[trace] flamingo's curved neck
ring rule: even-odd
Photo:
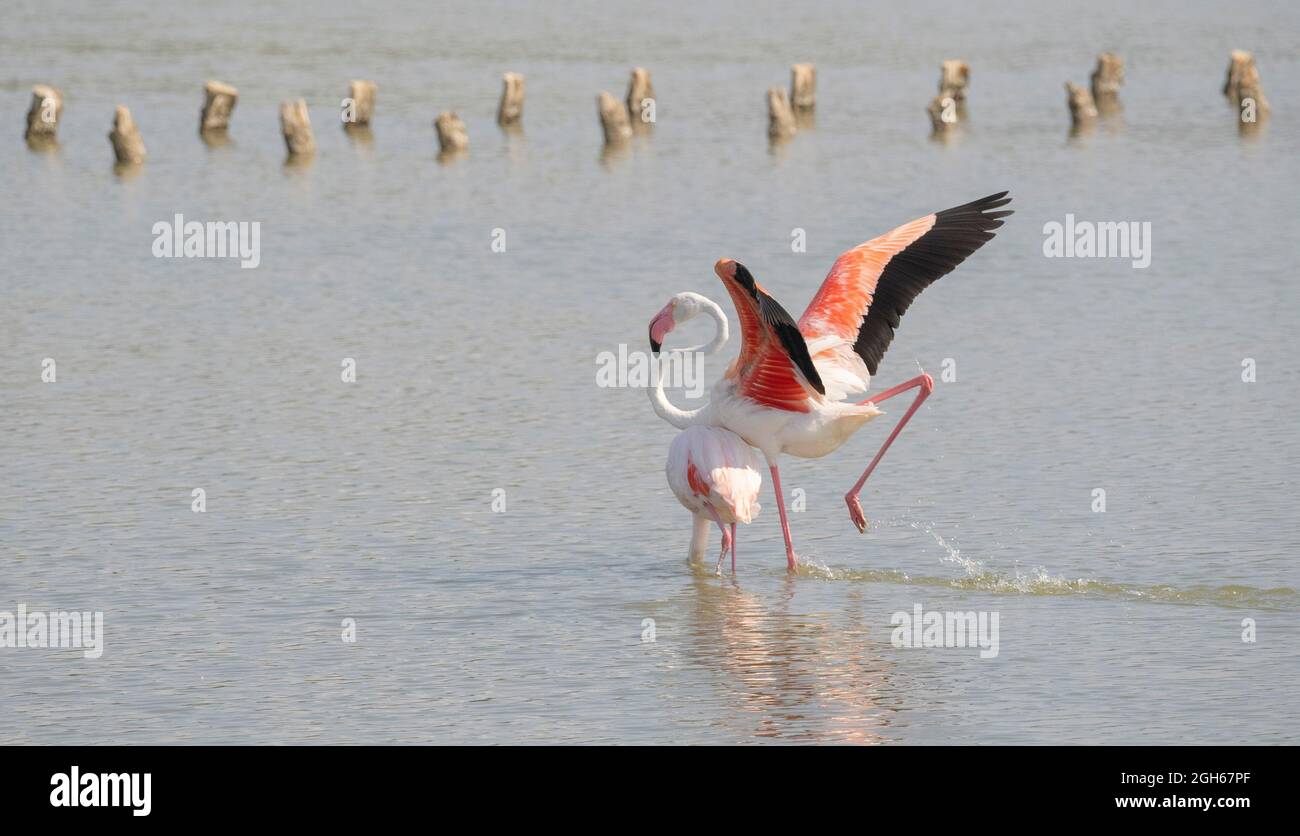
[[[725,345],[729,338],[729,323],[721,307],[711,300],[701,295],[696,295],[697,299],[703,310],[715,323],[716,328],[714,337],[709,343],[676,350],[685,353],[701,352],[706,356],[710,356],[720,351]]]
[[[708,404],[694,410],[682,410],[673,405],[668,399],[664,390],[664,382],[667,364],[661,357],[657,363],[656,381],[654,386],[648,389],[650,399],[656,414],[678,429],[684,429],[692,425],[706,409]],[[671,349],[677,353],[691,353],[699,351],[708,356],[719,352],[729,339],[729,325],[724,312],[717,304],[701,295],[698,300],[704,312],[714,320],[716,327],[715,336],[709,343],[684,349]]]
[[[664,380],[668,364],[662,358],[658,358],[655,385],[648,389],[651,402],[656,414],[678,429],[684,429],[692,425],[697,417],[702,413],[705,407],[689,411],[680,409],[673,405],[668,399],[664,391]]]

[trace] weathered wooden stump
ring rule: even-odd
[[[951,97],[956,104],[959,121],[965,117],[966,90],[970,79],[970,69],[968,63],[955,59],[949,59],[942,62],[939,90],[940,97]]]
[[[237,103],[238,95],[236,88],[220,81],[210,80],[204,85],[205,101],[201,113],[200,134],[214,134],[228,131],[230,118]]]
[[[774,142],[780,142],[792,138],[797,132],[797,124],[793,110],[788,101],[784,89],[777,87],[772,87],[767,90],[767,99],[769,115],[769,124],[768,131],[769,139]]]
[[[1098,55],[1097,64],[1091,76],[1091,93],[1098,110],[1104,113],[1117,108],[1119,92],[1124,80],[1124,64],[1120,57],[1112,53],[1103,52]]]
[[[1242,50],[1233,50],[1230,55],[1230,62],[1224,88],[1224,92],[1239,111],[1244,113],[1243,106],[1253,102],[1253,110],[1256,115],[1262,115],[1268,112],[1269,106],[1263,94],[1259,73],[1252,53]]]
[[[456,113],[448,111],[440,114],[435,121],[435,125],[440,147],[440,152],[445,155],[455,155],[467,151],[469,146],[468,135],[464,123]]]
[[[1072,131],[1078,133],[1091,128],[1099,114],[1093,96],[1089,90],[1079,85],[1067,82],[1065,86],[1067,91],[1067,102],[1071,116],[1072,124]]]
[[[282,131],[290,157],[306,157],[315,153],[316,145],[310,122],[307,105],[304,99],[282,102],[280,106],[280,121]]]
[[[57,140],[57,130],[63,107],[63,97],[59,89],[46,85],[35,85],[32,90],[32,100],[27,116],[27,125],[24,136],[31,145],[54,144]]]
[[[1230,54],[1230,62],[1227,72],[1223,93],[1234,101],[1238,98],[1237,94],[1240,83],[1249,68],[1254,67],[1254,59],[1251,52],[1243,50],[1232,50]]]
[[[349,93],[347,98],[351,101],[351,108],[344,108],[342,121],[346,127],[355,126],[368,126],[371,122],[373,117],[377,90],[377,86],[374,82],[366,80],[351,80],[349,84]]]
[[[598,111],[603,130],[605,145],[610,146],[617,145],[625,142],[632,137],[632,129],[627,108],[609,93],[603,91],[597,96]]]
[[[796,114],[810,112],[815,109],[816,101],[816,74],[815,65],[808,63],[798,63],[791,66],[791,81],[790,104]]]
[[[651,127],[655,120],[657,105],[656,98],[648,69],[638,67],[632,70],[626,97],[626,104],[630,123],[634,128],[641,129]]]
[[[136,165],[144,162],[147,152],[138,129],[127,107],[120,105],[116,107],[113,127],[108,136],[113,147],[117,162],[126,165]]]
[[[525,96],[525,76],[512,72],[508,72],[503,75],[503,88],[498,111],[497,120],[499,125],[503,127],[519,126],[522,118]]]

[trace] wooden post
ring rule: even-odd
[[[792,109],[797,113],[807,113],[815,110],[816,98],[816,74],[815,65],[808,63],[793,64],[791,71],[791,84],[790,101]]]
[[[1223,92],[1240,112],[1249,99],[1254,103],[1254,113],[1265,114],[1269,108],[1267,101],[1264,97],[1259,73],[1252,53],[1242,50],[1233,50],[1230,55],[1230,62]]]
[[[280,106],[280,119],[282,131],[290,157],[301,157],[315,154],[316,147],[309,117],[307,105],[304,99],[299,100],[282,102]]]
[[[468,150],[468,137],[465,125],[458,115],[449,111],[440,114],[435,121],[435,125],[442,155],[454,155]]]
[[[632,130],[626,105],[617,101],[610,93],[602,91],[597,98],[598,110],[604,134],[604,139],[607,146],[617,145],[627,141],[632,135]]]
[[[116,107],[112,131],[108,135],[113,147],[117,162],[126,165],[134,165],[142,163],[146,156],[146,149],[135,123],[127,107],[120,105]]]
[[[1124,69],[1123,60],[1113,53],[1103,52],[1098,55],[1097,65],[1091,77],[1091,90],[1094,101],[1100,111],[1107,112],[1117,108],[1119,91],[1124,79]]]
[[[1067,82],[1065,86],[1067,91],[1067,103],[1070,111],[1072,123],[1072,132],[1081,132],[1093,126],[1098,115],[1098,111],[1093,96],[1089,90],[1079,85]]]
[[[1253,55],[1249,51],[1233,49],[1230,54],[1230,60],[1223,92],[1227,96],[1235,101],[1237,97],[1237,92],[1241,79],[1245,74],[1248,68],[1254,65]]]
[[[27,127],[24,135],[29,144],[54,144],[57,140],[57,127],[63,108],[63,97],[59,89],[45,85],[35,85],[32,91],[32,99],[27,116]]]
[[[366,80],[351,80],[349,86],[349,93],[348,97],[351,101],[351,113],[345,112],[345,116],[349,115],[353,118],[343,120],[345,127],[356,126],[368,126],[373,118],[377,88],[374,82]]]
[[[503,88],[499,106],[497,120],[499,125],[503,127],[517,126],[521,123],[525,96],[525,76],[512,72],[508,72],[503,75]]]
[[[231,115],[237,103],[238,94],[235,87],[211,79],[204,85],[205,102],[201,111],[200,134],[227,132]]]
[[[949,59],[942,62],[941,67],[941,77],[939,85],[939,92],[941,97],[947,96],[952,98],[956,104],[959,119],[964,118],[965,112],[966,89],[969,83],[970,73],[969,65],[961,60]]]
[[[792,108],[787,100],[785,90],[779,87],[771,87],[767,92],[767,98],[769,114],[769,124],[768,133],[770,141],[777,142],[787,140],[797,134],[797,126]]]
[[[650,128],[654,122],[657,105],[656,98],[648,69],[638,67],[632,70],[626,97],[626,103],[630,124],[636,128]]]

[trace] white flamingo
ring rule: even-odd
[[[841,254],[798,323],[756,282],[747,268],[732,259],[721,259],[714,265],[736,308],[742,331],[742,351],[712,391],[709,404],[689,412],[674,407],[664,395],[662,370],[649,394],[656,413],[679,429],[699,424],[728,428],[764,453],[771,475],[791,572],[797,565],[777,465],[781,452],[808,459],[824,456],[841,446],[859,427],[881,413],[876,404],[912,388],[920,391],[845,498],[854,525],[863,533],[868,525],[857,495],[903,427],[933,390],[933,379],[925,373],[865,400],[853,403],[851,396],[866,392],[904,312],[923,288],[947,274],[990,239],[1011,210],[996,211],[1010,202],[1005,191],[954,208],[924,216]],[[695,294],[678,294],[650,321],[649,334],[652,351],[658,354],[665,336],[684,321],[704,311],[719,322],[719,332],[707,348],[717,351],[726,338],[725,317],[716,304]]]
[[[681,504],[693,513],[694,525],[690,549],[690,561],[701,560],[707,543],[710,519],[717,525],[722,535],[722,545],[715,570],[720,574],[723,559],[730,550],[732,571],[735,571],[736,522],[750,523],[760,510],[757,500],[763,484],[758,459],[751,447],[735,434],[725,428],[697,425],[686,428],[675,437],[670,447],[666,468],[668,483]]]

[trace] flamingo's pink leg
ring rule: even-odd
[[[878,403],[912,388],[920,388],[916,398],[885,441],[860,478],[845,497],[852,521],[861,533],[865,532],[867,524],[858,496],[868,478],[900,432],[920,406],[933,391],[933,378],[926,373],[898,385],[858,404]]]
[[[715,508],[710,505],[706,505],[707,510],[714,521],[718,526],[722,534],[722,542],[721,549],[715,570],[720,575],[722,562],[729,550],[733,549],[733,535],[727,529],[722,522]]]
[[[734,575],[736,568],[736,556],[735,552],[736,544],[736,524],[734,521],[731,525],[731,532],[732,536],[731,541],[731,569]]]
[[[793,548],[791,533],[784,503],[778,467],[775,463],[769,462],[780,520],[787,552],[788,571],[792,572],[796,570],[798,564],[798,560]]]

